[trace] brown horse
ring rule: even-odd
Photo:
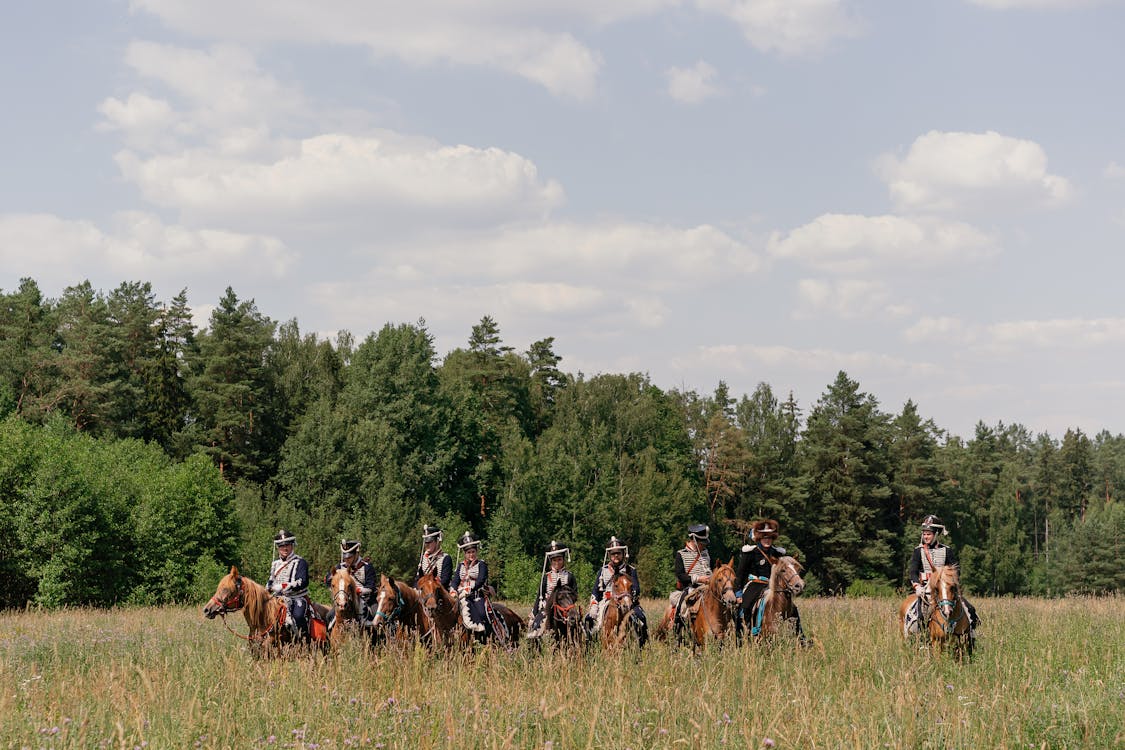
[[[722,641],[726,635],[732,623],[737,602],[734,586],[736,578],[732,558],[729,562],[721,565],[713,571],[708,582],[703,589],[698,611],[691,623],[691,630],[693,638],[693,650],[705,646],[708,639]]]
[[[498,602],[492,601],[490,594],[494,594],[494,590],[486,593],[485,604],[486,616],[489,623],[489,637],[504,648],[513,649],[519,647],[521,634],[526,626],[525,621],[516,613],[505,605]]]
[[[294,643],[289,630],[285,625],[286,612],[283,600],[271,596],[264,586],[241,574],[236,567],[232,565],[230,572],[221,579],[214,594],[203,609],[204,616],[211,620],[220,615],[224,620],[227,613],[241,610],[249,628],[249,636],[237,635],[250,643],[252,652],[256,655],[268,654],[273,648]],[[326,620],[328,609],[312,602],[309,609],[316,608],[315,615],[313,611],[308,612],[310,620],[315,616],[322,621]],[[322,644],[327,640],[327,634],[322,638],[314,638],[314,642]]]
[[[604,648],[610,650],[623,646],[633,629],[629,626],[629,617],[634,604],[632,593],[632,576],[623,570],[614,575],[608,590],[609,595],[601,604],[600,618],[601,641]]]
[[[412,635],[422,638],[429,638],[432,630],[431,620],[426,611],[421,594],[410,586],[385,575],[380,575],[380,583],[375,592],[374,619],[373,626],[377,633],[389,629],[393,631],[397,628],[400,640]]]
[[[971,657],[974,645],[968,608],[962,598],[958,567],[950,565],[936,568],[930,576],[929,585],[934,601],[928,627],[931,643],[939,653],[948,644],[952,645],[954,655],[959,662],[967,656]]]
[[[732,559],[713,571],[707,583],[695,590],[692,604],[683,602],[680,616],[688,619],[687,627],[694,651],[705,645],[708,639],[723,640],[733,622],[737,599],[734,589],[735,574]],[[677,641],[682,644],[688,636],[680,631],[675,610],[669,605],[655,635],[660,640],[666,640],[669,632],[675,629]]]
[[[460,623],[459,609],[453,596],[432,572],[418,579],[416,587],[420,595],[420,603],[432,622],[434,641],[448,647],[460,642],[464,646],[468,640],[468,633]]]
[[[333,571],[330,581],[330,588],[332,592],[334,617],[332,627],[329,632],[329,643],[334,649],[340,647],[350,633],[358,631],[362,625],[362,606],[359,592],[358,582],[346,568],[338,568]]]
[[[792,556],[782,556],[772,566],[768,589],[763,594],[758,606],[761,611],[760,616],[755,618],[754,630],[760,642],[780,633],[783,624],[790,623],[794,625],[793,631],[803,645],[806,641],[799,628],[799,615],[794,599],[802,593],[805,585],[801,576],[802,566]]]

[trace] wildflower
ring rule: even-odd
[[[764,738],[762,743],[763,747],[768,748],[772,748],[776,746],[775,741],[771,738],[768,737]]]

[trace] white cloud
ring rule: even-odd
[[[33,257],[36,271],[33,275],[44,289],[60,289],[84,279],[99,280],[95,286],[115,287],[122,279],[141,279],[154,282],[168,281],[178,290],[186,279],[212,273],[230,278],[262,278],[277,279],[285,277],[296,257],[281,241],[272,237],[211,230],[196,230],[165,224],[153,215],[139,212],[122,212],[114,216],[111,226],[104,230],[91,222],[67,220],[50,214],[0,214],[0,265],[15,272]]]
[[[1112,161],[1103,168],[1103,176],[1108,179],[1120,179],[1125,178],[1125,166],[1120,165],[1116,161]]]
[[[946,343],[961,347],[972,347],[976,353],[984,352],[996,355],[1005,355],[1015,350],[1023,351],[1033,349],[1046,351],[1069,350],[1096,350],[1125,343],[1125,318],[1069,318],[1003,321],[990,324],[973,323],[956,317],[923,317],[904,332],[904,338],[911,343]]]
[[[825,214],[785,235],[775,231],[768,244],[768,250],[773,256],[794,260],[814,268],[835,273],[860,273],[876,268],[913,269],[933,268],[951,264],[980,261],[995,254],[998,250],[995,240],[970,225],[924,218],[913,219],[890,215],[874,216],[839,214]]]
[[[728,18],[737,24],[753,46],[762,51],[791,55],[813,54],[823,51],[836,38],[857,36],[862,25],[846,11],[842,0],[696,0],[697,5],[702,9]]]
[[[961,319],[953,317],[923,317],[905,330],[903,336],[906,341],[912,343],[932,343],[939,342],[960,345],[970,344],[976,337],[974,328]]]
[[[696,104],[720,94],[723,90],[715,82],[717,72],[715,68],[705,61],[700,60],[694,65],[688,68],[672,67],[666,71],[669,96],[678,101],[688,104]]]
[[[543,86],[556,95],[580,99],[589,98],[595,90],[602,57],[575,38],[566,27],[596,27],[647,14],[675,4],[674,0],[626,0],[611,2],[545,0],[533,3],[498,0],[468,3],[451,0],[421,0],[405,3],[382,0],[331,0],[311,5],[300,0],[133,0],[134,9],[153,14],[171,28],[206,38],[246,43],[285,42],[313,45],[322,43],[364,46],[377,57],[391,57],[419,66],[445,64],[484,66],[520,76]]]
[[[897,316],[903,314],[902,308],[890,306],[891,298],[888,286],[881,281],[865,279],[828,280],[820,279],[802,279],[797,283],[798,305],[795,315],[800,318],[812,317],[828,314],[834,317],[849,319],[868,317],[878,314]]]
[[[902,211],[950,211],[992,202],[1054,206],[1067,200],[1073,191],[1068,179],[1048,173],[1046,153],[1040,145],[1032,141],[1004,136],[996,132],[974,133],[930,131],[916,139],[903,160],[888,154],[879,159],[875,169],[889,186],[891,198]]]
[[[226,221],[238,226],[275,225],[312,221],[325,222],[347,216],[371,228],[385,229],[421,219],[431,225],[492,223],[543,215],[563,202],[563,190],[557,182],[541,180],[534,164],[517,154],[494,148],[480,149],[463,145],[445,146],[425,139],[404,137],[389,131],[363,136],[324,134],[296,142],[284,156],[266,163],[231,157],[214,150],[202,149],[144,158],[130,151],[117,155],[123,174],[138,185],[146,199],[158,205],[177,209],[196,220]]]
[[[803,349],[794,347],[728,344],[716,346],[700,347],[699,356],[703,362],[724,363],[741,372],[759,371],[763,368],[779,367],[788,370],[818,373],[833,373],[843,370],[850,373],[878,373],[882,376],[890,375],[916,377],[928,377],[940,372],[941,368],[932,363],[893,356],[877,352],[865,351],[843,351],[820,347]]]

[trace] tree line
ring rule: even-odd
[[[710,522],[716,559],[736,555],[754,518],[775,517],[783,525],[781,542],[805,563],[814,592],[887,594],[900,585],[924,514],[942,516],[960,553],[964,579],[975,592],[998,594],[1106,593],[1125,589],[1121,542],[1125,528],[1125,436],[1070,429],[1059,439],[1014,424],[978,425],[969,439],[947,433],[909,401],[891,413],[843,371],[807,407],[761,383],[752,393],[735,397],[721,380],[711,394],[660,389],[641,373],[585,375],[564,372],[552,336],[534,342],[522,353],[504,344],[498,323],[488,315],[470,328],[466,345],[439,356],[424,321],[384,325],[361,341],[342,331],[332,342],[301,332],[295,319],[278,325],[228,287],[202,330],[193,326],[185,289],[168,304],[157,300],[149,283],[125,282],[107,294],[84,282],[49,300],[31,278],[0,294],[0,536],[0,571],[13,585],[0,594],[0,606],[182,601],[207,595],[224,566],[235,563],[260,576],[269,568],[272,536],[281,525],[299,532],[299,550],[319,569],[336,562],[340,537],[361,538],[377,569],[401,575],[414,569],[422,523],[441,524],[453,554],[455,537],[468,528],[484,536],[490,569],[505,596],[531,598],[547,542],[558,538],[571,548],[580,584],[589,583],[610,534],[626,540],[647,594],[664,594],[673,584],[671,555],[691,522]]]

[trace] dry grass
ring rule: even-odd
[[[10,613],[0,616],[0,746],[44,748],[226,747],[347,748],[356,747],[747,748],[996,748],[1121,747],[1125,740],[1125,599],[1092,600],[975,600],[985,622],[976,659],[965,665],[931,657],[902,643],[895,633],[896,602],[872,599],[803,601],[802,612],[815,647],[799,651],[788,645],[711,650],[699,657],[662,645],[613,657],[594,650],[583,658],[484,651],[471,656],[435,656],[422,649],[368,655],[353,644],[336,658],[305,657],[257,661],[220,623],[204,621],[197,608]],[[659,602],[649,602],[650,622],[655,623]],[[240,618],[228,620],[244,633]]]

